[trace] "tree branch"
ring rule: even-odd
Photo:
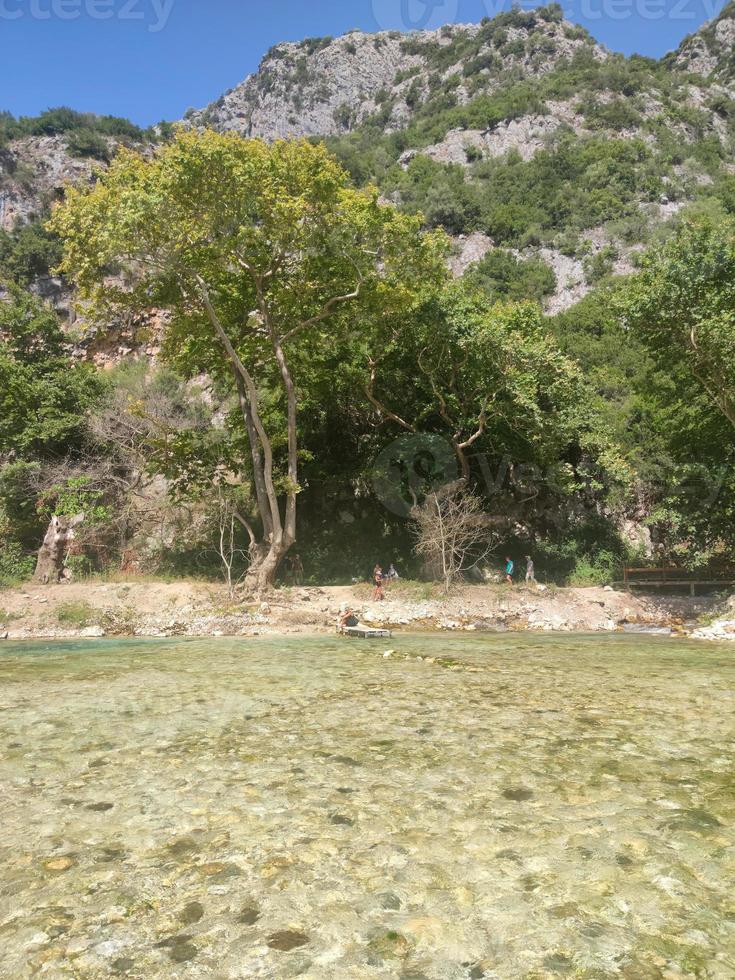
[[[391,411],[378,400],[374,393],[374,389],[377,371],[375,362],[371,360],[370,365],[371,371],[370,382],[364,387],[364,391],[369,401],[378,412],[399,425],[408,431],[414,433],[417,431],[415,427]]]

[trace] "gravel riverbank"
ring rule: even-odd
[[[735,605],[728,618],[716,620],[721,606],[715,598],[661,597],[642,596],[605,588],[554,588],[494,585],[464,586],[448,597],[428,586],[403,582],[387,590],[385,602],[370,602],[370,590],[364,585],[276,589],[262,601],[231,598],[222,586],[188,581],[166,582],[132,580],[128,582],[87,582],[45,587],[33,585],[0,591],[0,636],[7,639],[96,638],[107,636],[242,636],[266,634],[332,633],[341,608],[352,606],[363,623],[406,631],[468,631],[610,632],[655,629],[713,639],[735,638]]]

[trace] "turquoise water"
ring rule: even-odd
[[[638,637],[511,636],[397,637],[388,644],[325,638],[5,644],[0,647],[0,977],[208,977],[410,978],[621,977],[626,978],[735,977],[734,821],[735,793],[735,649],[724,646]]]

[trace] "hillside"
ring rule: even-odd
[[[247,483],[249,473],[234,393],[210,335],[173,350],[185,331],[202,327],[168,281],[153,281],[124,296],[150,258],[129,266],[143,234],[168,213],[155,195],[123,254],[104,226],[94,239],[87,220],[49,227],[46,217],[69,183],[90,184],[124,146],[143,152],[145,163],[121,159],[115,171],[157,172],[183,152],[211,193],[210,227],[194,240],[220,248],[222,232],[252,226],[255,235],[267,234],[249,211],[233,224],[230,207],[289,198],[297,174],[342,188],[356,210],[333,208],[316,248],[283,247],[290,262],[311,261],[333,243],[334,219],[352,220],[373,196],[360,189],[375,184],[383,201],[422,220],[379,209],[398,230],[390,271],[416,301],[409,317],[385,317],[366,307],[353,313],[357,343],[319,352],[299,347],[296,424],[303,446],[300,543],[314,581],[345,581],[371,566],[378,527],[400,562],[414,561],[404,516],[387,512],[370,488],[373,462],[405,432],[443,433],[466,473],[468,446],[476,458],[493,524],[514,554],[534,553],[553,580],[603,585],[631,556],[662,554],[703,563],[733,537],[726,488],[735,483],[725,419],[735,415],[726,376],[709,385],[689,375],[690,352],[648,335],[642,321],[667,304],[619,277],[637,271],[643,251],[660,256],[671,281],[730,249],[729,220],[735,211],[735,98],[726,67],[732,8],[662,61],[611,54],[552,6],[429,33],[360,35],[276,46],[253,75],[215,105],[190,114],[175,141],[171,125],[143,131],[124,120],[53,109],[34,119],[0,115],[0,370],[4,389],[0,501],[0,581],[22,579],[38,546],[43,510],[69,489],[70,515],[89,508],[99,521],[74,559],[77,570],[119,567],[216,575],[215,520],[243,502],[220,485],[224,462]],[[274,432],[279,479],[286,478],[282,412],[279,376],[265,356],[256,365]],[[62,254],[59,234],[66,238],[68,275],[88,274],[86,300],[104,286],[93,324],[77,318],[69,281],[54,276]],[[219,292],[243,307],[229,311],[235,333],[250,330],[259,294],[238,279]],[[320,283],[312,272],[289,266],[278,308],[304,316],[306,286]],[[341,274],[333,295],[353,299],[355,267],[340,248],[318,274]],[[243,260],[239,248],[207,263],[207,275],[231,275]],[[458,282],[443,282],[444,249],[423,228],[444,228],[454,244],[447,261]],[[711,286],[716,302],[730,303],[730,274]],[[693,239],[682,215],[713,217]],[[712,51],[718,60],[694,72],[692,51]],[[724,334],[715,362],[731,365],[731,338]],[[544,478],[530,497],[520,473],[528,469]],[[626,308],[638,319],[638,333],[620,331]],[[678,328],[691,314],[689,301],[669,317]],[[345,229],[346,241],[364,243],[365,227]],[[264,137],[259,143],[222,138],[217,132]],[[361,245],[360,262],[384,253]],[[488,390],[500,404],[488,422]],[[267,236],[262,253],[270,263],[275,245]],[[194,196],[194,221],[201,221],[201,198]],[[76,258],[70,261],[69,236],[77,236]],[[381,260],[372,271],[379,278],[390,270]],[[299,146],[273,138],[304,136]],[[248,160],[218,172],[224,160]]]
[[[387,198],[408,211],[422,210],[429,226],[442,226],[456,241],[451,264],[456,276],[468,271],[497,293],[540,300],[552,315],[569,308],[609,275],[631,273],[642,248],[661,235],[684,208],[727,210],[734,194],[732,152],[735,135],[735,100],[730,85],[734,9],[732,5],[661,62],[609,53],[579,26],[563,21],[560,8],[554,5],[529,12],[513,11],[475,25],[451,25],[434,32],[367,34],[355,31],[339,38],[315,38],[277,45],[266,54],[258,71],[204,110],[187,112],[187,124],[271,140],[280,137],[324,138],[358,183],[376,182]],[[97,120],[63,110],[36,119],[0,124],[0,229],[7,231],[44,213],[68,183],[88,182],[122,142],[145,146],[162,132],[145,133],[121,120]],[[55,296],[60,310],[68,307],[68,297]],[[57,283],[42,287],[58,293]]]
[[[457,25],[412,35],[359,33],[275,46],[265,57],[258,72],[204,110],[187,114],[189,124],[269,139],[290,136],[324,137],[358,183],[376,181],[387,197],[406,210],[422,210],[430,226],[443,226],[457,241],[453,269],[459,275],[496,247],[504,251],[478,274],[495,281],[498,264],[532,283],[530,297],[543,299],[548,313],[567,309],[609,274],[626,274],[634,268],[637,253],[688,204],[717,209],[730,199],[735,108],[726,67],[732,48],[733,7],[661,62],[609,53],[579,27],[563,20],[560,8],[554,5],[533,12],[509,12],[479,25]],[[717,64],[691,52],[713,50],[717,41]]]
[[[608,54],[580,28],[548,16],[542,10],[538,15],[502,16],[481,25],[449,25],[433,32],[366,34],[357,30],[339,38],[311,38],[298,43],[278,44],[266,54],[257,73],[202,111],[189,114],[191,123],[268,139],[292,136],[323,136],[351,132],[378,114],[385,132],[403,129],[410,123],[431,91],[450,79],[457,104],[467,104],[479,93],[492,92],[506,84],[508,79],[536,78],[551,70],[557,62],[583,52],[603,61]]]
[[[735,24],[733,4],[729,2],[720,14],[694,34],[684,39],[675,52],[671,53],[665,60],[667,64],[677,69],[698,74],[706,78],[713,78],[730,87],[735,79],[735,59],[733,55],[733,43],[735,39]]]

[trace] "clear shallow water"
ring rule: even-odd
[[[735,652],[732,648],[648,638],[504,635],[491,637],[396,637],[394,658],[381,657],[386,645],[337,638],[18,644],[0,646],[0,976],[183,978],[463,978],[620,977],[626,978],[735,977],[734,813],[735,809]]]

